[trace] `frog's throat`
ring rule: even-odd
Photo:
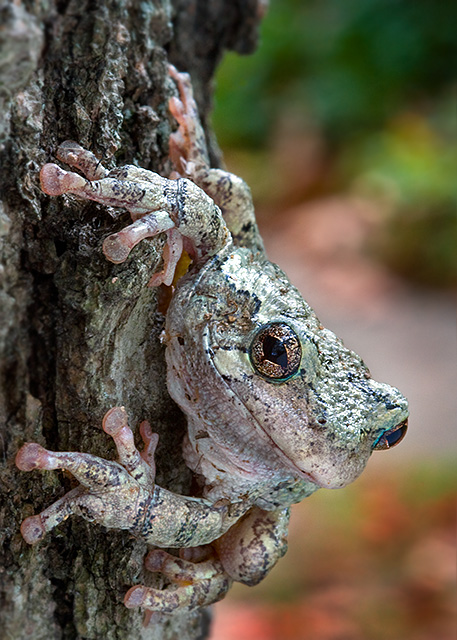
[[[265,438],[268,439],[278,454],[279,458],[284,461],[291,470],[300,478],[321,488],[325,487],[325,484],[321,483],[312,473],[304,471],[293,462],[265,430],[255,415],[251,414],[258,428]],[[240,401],[248,412],[250,410],[243,401],[242,399],[237,396]]]

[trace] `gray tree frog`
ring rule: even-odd
[[[155,485],[154,452],[158,437],[146,421],[139,428],[145,444],[142,454],[136,449],[124,407],[114,407],[104,417],[103,428],[115,441],[120,463],[78,452],[55,453],[28,442],[17,453],[16,464],[21,469],[67,469],[82,483],[40,514],[25,519],[21,527],[23,537],[31,545],[73,513],[110,528],[125,529],[155,547],[146,557],[146,568],[163,573],[171,584],[162,590],[135,585],[125,594],[125,605],[164,614],[205,606],[222,598],[234,580],[250,585],[258,584],[285,552],[290,507],[320,488],[342,488],[360,475],[372,452],[398,444],[407,430],[408,403],[398,390],[373,380],[361,359],[320,323],[317,317],[279,267],[267,261],[257,227],[249,188],[241,179],[222,170],[209,168],[208,154],[188,75],[170,70],[180,94],[170,100],[170,111],[180,126],[170,137],[170,155],[177,171],[171,180],[132,165],[107,171],[93,154],[69,140],[58,147],[57,158],[81,171],[87,178],[49,163],[41,169],[42,191],[53,196],[69,193],[109,205],[125,207],[132,214],[133,224],[105,239],[103,250],[108,260],[121,264],[140,240],[165,232],[164,269],[152,277],[151,285],[170,284],[183,247],[194,260],[189,272],[178,281],[167,312],[165,334],[168,390],[187,417],[188,429],[183,447],[184,459],[201,483],[200,497],[181,496]],[[180,548],[180,557],[171,556],[163,548]]]

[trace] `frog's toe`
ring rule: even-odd
[[[22,536],[28,544],[32,545],[40,541],[44,537],[46,533],[46,529],[41,519],[41,516],[38,514],[27,518],[23,521],[20,528]]]
[[[112,234],[106,238],[103,243],[103,252],[106,258],[111,262],[115,264],[119,264],[125,261],[128,257],[132,248],[122,235],[119,233]]]
[[[23,471],[30,471],[34,469],[46,469],[50,470],[58,468],[58,461],[53,453],[45,449],[40,445],[36,443],[25,443],[18,452],[16,456],[15,463],[18,468]]]
[[[215,557],[213,551],[210,558],[208,551],[205,552],[204,561],[195,561],[196,556],[191,560],[176,557],[161,549],[154,549],[145,557],[145,568],[152,572],[160,572],[170,580],[180,585],[192,583],[201,580],[208,580],[224,573],[223,565]],[[198,551],[201,547],[196,548]]]
[[[43,166],[40,172],[40,181],[43,192],[52,196],[57,196],[69,192],[77,192],[85,187],[86,183],[86,180],[76,173],[63,171],[57,164],[49,163]]]

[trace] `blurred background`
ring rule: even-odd
[[[324,323],[364,358],[375,378],[399,387],[411,402],[410,432],[396,449],[374,454],[364,474],[351,487],[333,492],[322,490],[293,508],[288,553],[264,582],[254,589],[237,584],[224,601],[215,606],[212,640],[456,640],[455,508],[456,504],[457,343],[454,293],[457,283],[457,35],[457,4],[420,0],[273,0],[262,27],[260,46],[254,56],[227,55],[218,72],[213,123],[229,169],[246,180],[252,189],[260,226],[270,259],[282,266]]]

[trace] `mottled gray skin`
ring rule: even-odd
[[[171,283],[183,245],[194,261],[190,271],[178,281],[167,314],[165,332],[169,392],[188,417],[188,432],[184,444],[184,459],[200,480],[201,498],[178,496],[154,484],[154,451],[157,439],[145,422],[141,430],[146,447],[141,455],[136,449],[124,409],[114,408],[104,417],[104,430],[114,438],[121,464],[85,454],[49,452],[35,444],[25,444],[16,458],[21,470],[67,468],[82,484],[42,513],[25,520],[21,532],[31,545],[73,512],[112,528],[126,529],[155,546],[182,548],[180,560],[160,550],[150,551],[145,566],[165,574],[173,583],[163,592],[138,585],[128,591],[124,603],[167,615],[178,608],[190,610],[221,599],[234,579],[252,585],[260,581],[285,552],[289,507],[321,487],[338,488],[347,485],[361,473],[373,449],[389,447],[406,428],[407,402],[397,389],[374,381],[361,359],[325,328],[282,271],[267,260],[257,228],[249,189],[242,180],[224,171],[209,168],[203,132],[200,126],[188,76],[170,70],[181,96],[170,101],[170,109],[180,126],[170,139],[170,155],[176,168],[173,181],[131,165],[108,173],[92,154],[73,142],[64,142],[57,151],[59,159],[81,170],[88,179],[50,164],[41,169],[42,190],[51,195],[68,193],[129,209],[134,224],[104,240],[104,253],[111,262],[123,262],[141,238],[167,233],[163,272],[153,275],[152,284]],[[279,368],[276,354],[256,360],[254,342],[279,323],[293,336],[287,347],[287,364],[297,362],[283,378],[271,374]]]
[[[397,389],[373,381],[359,356],[347,349],[335,335],[323,327],[312,310],[278,267],[258,257],[255,262],[249,250],[232,247],[206,264],[197,277],[191,274],[181,283],[172,301],[167,318],[166,335],[169,391],[188,416],[188,434],[185,450],[186,461],[193,470],[205,477],[205,495],[214,500],[221,498],[239,499],[248,492],[256,505],[266,509],[291,505],[320,487],[335,488],[347,485],[361,473],[371,453],[373,444],[382,432],[398,425],[407,416],[407,404]],[[301,341],[302,357],[300,369],[295,376],[283,383],[274,383],[259,376],[253,369],[249,356],[249,346],[261,326],[273,321],[282,321],[292,325]]]

